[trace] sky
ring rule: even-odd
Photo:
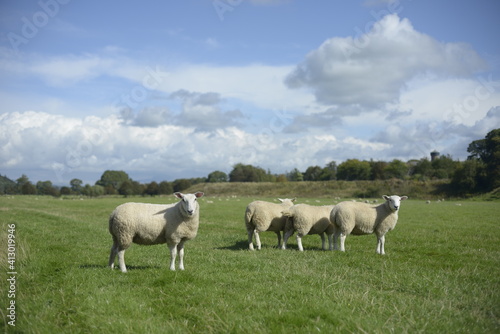
[[[460,161],[466,159],[468,144],[500,126],[500,2],[496,0],[359,0],[183,0],[107,1],[49,0],[25,1],[1,0],[0,5],[0,174],[15,180],[25,173],[32,182],[49,180],[58,185],[67,185],[74,177],[93,185],[105,170],[124,170],[133,179],[143,183],[205,176],[217,170],[229,173],[236,163],[252,164],[278,174],[350,159],[391,161],[427,158],[433,149]]]

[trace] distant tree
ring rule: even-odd
[[[159,186],[157,182],[154,181],[146,185],[144,192],[145,195],[154,196],[158,195],[159,193]]]
[[[276,178],[275,182],[287,182],[288,180],[285,174],[280,174],[276,176]]]
[[[455,161],[449,156],[442,156],[438,158],[431,162],[432,170],[432,177],[439,179],[446,179],[451,178],[457,167],[459,163]]]
[[[321,174],[319,178],[323,181],[331,180],[335,180],[336,178],[337,169],[337,165],[335,161],[331,161],[322,169]]]
[[[173,191],[176,192],[181,192],[187,189],[192,186],[192,182],[188,179],[175,179],[173,183]]]
[[[173,187],[171,183],[166,181],[162,181],[159,185],[159,194],[169,195],[173,193],[174,192]]]
[[[489,184],[488,190],[491,190],[500,187],[500,128],[492,130],[486,135],[484,139],[474,141],[470,143],[467,150],[470,154],[468,158],[470,160],[476,159],[482,161],[486,167],[486,172]]]
[[[235,165],[229,175],[229,182],[256,182],[271,181],[269,176],[264,169],[250,165],[245,165],[240,163]]]
[[[424,158],[417,162],[413,169],[413,176],[417,178],[418,179],[424,180],[431,177],[432,175],[432,165],[428,158]]]
[[[471,159],[464,162],[456,169],[453,175],[451,183],[454,190],[457,194],[462,195],[469,195],[474,193],[488,190],[488,181],[486,164],[480,160],[476,159]]]
[[[350,180],[348,181],[357,180],[366,180],[370,179],[371,170],[369,162],[365,161],[361,161],[357,159],[349,159],[339,165],[337,172],[337,179],[342,180]]]
[[[37,193],[36,187],[29,181],[26,182],[21,185],[21,194],[26,195],[33,195]]]
[[[123,196],[126,197],[130,196],[134,194],[133,185],[132,187],[132,182],[131,182],[127,180],[123,182],[122,182],[119,189],[118,188],[118,193]]]
[[[107,170],[102,174],[101,179],[96,182],[96,185],[99,185],[105,187],[111,186],[116,190],[118,190],[121,186],[123,182],[128,181],[130,180],[128,175],[126,172],[122,171]]]
[[[387,164],[387,165],[384,170],[385,178],[393,178],[404,179],[408,174],[408,167],[406,163],[400,160],[396,159],[394,159],[394,160]]]
[[[45,195],[58,196],[59,194],[58,190],[54,187],[53,186],[51,181],[38,181],[36,187],[37,194],[41,195]]]
[[[23,193],[22,190],[23,186],[27,183],[30,182],[28,177],[24,174],[21,174],[23,175],[16,180],[16,184],[17,190],[18,188],[20,192]],[[36,187],[35,189],[35,194],[36,192]]]
[[[67,187],[68,186],[63,186],[62,188],[61,186],[60,193],[62,195],[71,195],[72,191],[71,188]]]
[[[99,185],[89,186],[91,185],[87,184],[82,188],[82,194],[86,196],[92,197],[96,197],[104,195],[105,193],[104,187],[103,187]]]
[[[292,171],[287,174],[287,177],[289,181],[302,181],[304,180],[303,175],[297,168],[294,168]]]
[[[309,167],[308,167],[303,176],[303,179],[306,181],[319,181],[323,170],[322,169],[320,166],[311,166]]]
[[[228,180],[228,175],[225,173],[221,171],[214,171],[209,174],[207,178],[207,182],[212,183],[223,182],[227,182]]]
[[[383,161],[374,161],[372,160],[369,162],[371,171],[370,179],[373,180],[382,180],[386,179],[385,171],[388,164],[387,162]]]
[[[75,193],[78,194],[80,194],[82,189],[82,184],[83,184],[82,180],[78,179],[75,178],[70,181],[71,190]]]

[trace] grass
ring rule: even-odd
[[[500,329],[500,204],[496,202],[473,201],[430,203],[410,200],[403,202],[398,226],[386,236],[386,256],[376,255],[376,236],[350,237],[346,239],[346,253],[321,251],[319,236],[303,237],[304,253],[298,252],[294,237],[290,241],[290,249],[283,251],[275,248],[275,233],[262,233],[263,250],[248,252],[243,216],[246,205],[255,198],[205,198],[201,201],[201,224],[197,238],[186,244],[185,271],[168,271],[169,256],[166,246],[133,246],[126,252],[127,274],[106,267],[111,243],[106,220],[115,206],[126,201],[137,201],[161,203],[175,198],[111,198],[78,200],[43,197],[18,196],[14,198],[0,197],[0,261],[0,280],[1,328],[10,333],[77,333],[100,332],[114,333],[135,332],[166,333],[310,333],[314,332],[365,333],[498,333]],[[10,300],[7,289],[6,244],[8,224],[16,225],[16,327],[8,326],[6,306]],[[298,202],[322,205],[331,203],[328,199],[299,199]]]

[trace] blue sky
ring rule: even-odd
[[[336,1],[252,0],[129,1],[42,0],[38,1],[2,1],[0,8],[0,173],[14,179],[25,173],[34,181],[50,180],[58,184],[68,184],[74,177],[93,184],[106,169],[125,170],[133,179],[143,182],[205,176],[216,169],[229,173],[234,164],[240,162],[262,167],[277,173],[354,158],[390,161],[394,159],[420,159],[435,149],[456,159],[466,159],[467,144],[483,137],[492,129],[500,127],[500,45],[498,41],[500,4],[497,0],[463,1],[390,0]]]

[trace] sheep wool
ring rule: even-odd
[[[397,195],[389,196],[384,195],[385,202],[377,206],[374,206],[358,202],[341,202],[334,207],[331,212],[330,219],[334,226],[334,247],[338,250],[338,239],[340,235],[340,251],[345,251],[344,245],[346,236],[350,234],[358,235],[362,235],[375,233],[377,237],[377,254],[384,255],[385,234],[389,231],[395,228],[398,218],[398,213],[401,201],[407,199],[407,196],[398,197]]]
[[[247,206],[245,214],[245,223],[248,235],[249,250],[254,250],[253,241],[253,237],[255,234],[255,240],[257,249],[261,250],[261,245],[259,233],[265,231],[271,231],[277,234],[279,248],[281,245],[281,233],[284,229],[286,221],[286,217],[283,217],[281,212],[289,207],[293,206],[293,202],[297,199],[277,199],[281,202],[279,204],[270,202],[260,201],[256,201],[252,202]]]
[[[109,260],[109,266],[113,269],[116,256],[118,256],[119,266],[122,273],[127,271],[124,259],[125,250],[133,243],[145,245],[167,244],[170,250],[171,259],[170,270],[175,270],[175,261],[178,253],[179,257],[179,269],[184,271],[184,243],[194,238],[197,234],[199,223],[199,205],[196,200],[204,195],[201,191],[194,194],[183,194],[177,191],[174,195],[181,200],[177,203],[165,205],[138,203],[126,203],[119,206],[114,210],[109,219],[109,230],[113,239]]]
[[[330,221],[330,214],[334,206],[335,205],[321,206],[313,206],[305,204],[297,204],[282,212],[283,215],[287,217],[287,222],[285,226],[285,231],[282,249],[286,249],[286,244],[290,236],[297,230],[297,242],[299,250],[303,252],[302,237],[309,234],[319,234],[322,241],[322,249],[325,250],[325,233],[328,237],[329,243],[329,249],[333,250],[332,240],[334,232],[333,224]]]

